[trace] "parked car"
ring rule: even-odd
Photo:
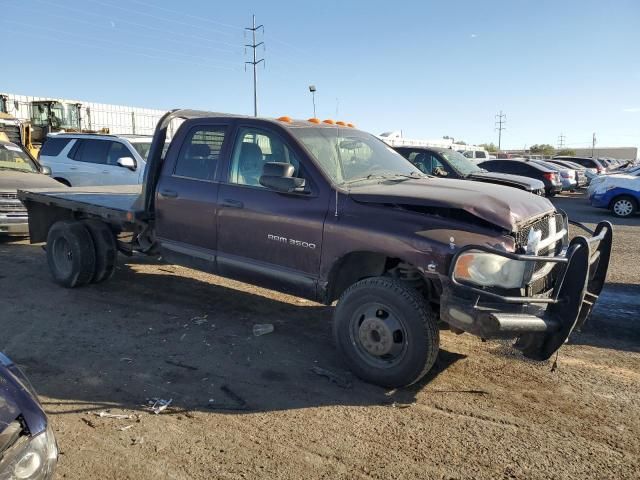
[[[640,202],[640,171],[633,174],[609,175],[595,183],[589,191],[589,197],[592,206],[599,208],[606,208],[611,210],[613,214],[619,217],[629,217],[637,213]]]
[[[602,174],[607,172],[606,166],[602,164],[599,160],[591,158],[586,157],[566,156],[554,156],[553,159],[558,160],[562,160],[569,161],[580,164],[586,168],[590,169],[594,169],[598,174]]]
[[[610,223],[600,222],[591,241],[580,236],[568,241],[568,218],[546,199],[511,187],[427,176],[379,139],[365,132],[332,121],[271,119],[179,110],[167,113],[158,123],[148,159],[145,185],[101,188],[19,192],[29,211],[38,211],[38,221],[31,221],[31,242],[47,241],[47,260],[54,281],[68,288],[107,280],[113,271],[117,249],[153,255],[177,263],[332,305],[337,300],[333,321],[334,340],[347,365],[364,380],[388,387],[408,385],[420,380],[433,366],[439,349],[439,325],[485,338],[519,338],[517,345],[529,359],[547,360],[586,319],[604,284],[613,235]],[[163,151],[169,127],[175,119],[184,119],[164,156]],[[127,241],[115,236],[127,232]]]
[[[48,188],[61,186],[60,184],[48,176],[50,172],[48,168],[40,166],[24,149],[15,143],[0,141],[0,235],[28,235],[28,225],[27,210],[17,197],[17,189],[22,188]]]
[[[0,353],[0,479],[15,480],[25,479],[48,480],[53,478],[58,458],[58,450],[53,430],[37,398],[36,392],[22,371],[4,354]]]
[[[540,165],[555,171],[559,174],[562,185],[563,191],[569,191],[573,192],[578,187],[576,177],[576,171],[567,167],[562,166],[544,161],[538,160],[530,160],[530,162]]]
[[[549,168],[530,161],[496,159],[480,163],[479,166],[491,172],[506,173],[525,176],[543,181],[545,188],[545,192],[547,196],[553,196],[562,191],[562,184],[558,172]]]
[[[435,147],[396,147],[395,150],[417,167],[421,171],[427,174],[450,179],[462,179],[503,185],[518,188],[539,195],[544,195],[544,185],[541,181],[522,176],[489,172],[481,168],[470,160],[459,153],[450,149]]]
[[[40,152],[39,159],[40,163],[51,169],[53,178],[66,185],[71,186],[119,185],[138,184],[143,183],[146,166],[146,160],[151,142],[150,137],[105,135],[100,134],[65,133],[48,136]]]
[[[619,170],[614,172],[601,175],[593,179],[589,186],[588,191],[588,196],[591,196],[599,184],[606,179],[611,176],[618,177],[622,175],[633,176],[640,176],[640,166],[636,166],[631,168],[623,170]]]
[[[557,160],[551,159],[545,161],[547,162],[569,168],[574,170],[576,174],[576,182],[579,188],[588,185],[591,181],[591,179],[597,176],[597,170],[593,169],[589,169],[579,164],[570,161],[562,160]]]
[[[481,162],[485,160],[496,158],[492,155],[486,150],[482,149],[475,149],[473,150],[466,150],[462,153],[465,157],[471,159],[476,162]]]

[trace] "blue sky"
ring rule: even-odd
[[[249,26],[253,12],[264,26],[265,68],[259,67],[259,110],[261,115],[310,118],[313,109],[308,84],[316,84],[318,117],[348,120],[373,133],[399,129],[411,138],[438,138],[446,134],[473,143],[497,141],[493,118],[500,109],[507,114],[507,129],[503,134],[503,147],[517,148],[534,143],[556,143],[562,132],[569,147],[589,146],[592,132],[596,132],[599,146],[640,145],[640,0],[539,0],[309,1],[119,0],[0,0],[0,33],[4,54],[0,91],[164,109],[183,107],[252,114],[252,76],[242,63],[250,58],[242,45],[249,42],[242,27]]]

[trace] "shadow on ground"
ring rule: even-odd
[[[244,285],[245,291],[234,288],[235,283],[189,270],[190,276],[180,275],[172,265],[145,265],[156,261],[135,258],[119,264],[115,277],[107,283],[68,290],[53,284],[45,267],[44,254],[39,246],[13,244],[0,246],[0,258],[7,267],[5,277],[0,279],[0,288],[7,301],[0,320],[3,333],[0,349],[11,356],[25,371],[41,395],[58,400],[64,407],[55,411],[69,413],[108,408],[142,409],[153,398],[172,399],[175,411],[192,410],[227,412],[248,412],[296,409],[332,405],[389,405],[395,402],[411,403],[420,389],[464,356],[443,350],[428,377],[413,387],[392,392],[360,381],[348,372],[338,356],[330,334],[331,308]],[[272,323],[276,331],[256,338],[252,332],[253,324]],[[316,366],[331,372],[332,379],[313,372]]]

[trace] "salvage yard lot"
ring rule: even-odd
[[[61,452],[57,478],[109,479],[310,478],[637,478],[640,465],[640,218],[617,220],[602,210],[592,209],[580,195],[562,195],[553,201],[574,219],[593,225],[604,217],[613,221],[615,239],[607,287],[587,329],[560,351],[555,372],[550,362],[534,363],[515,355],[508,345],[444,332],[437,365],[427,378],[412,388],[390,391],[361,382],[348,373],[337,357],[331,338],[331,308],[183,268],[138,258],[122,258],[112,282],[67,291],[51,282],[41,246],[22,241],[0,242],[0,286],[5,300],[0,315],[3,327],[0,348],[22,366],[33,382],[52,421]],[[148,401],[157,398],[173,401],[159,416],[148,411]],[[253,324],[274,323],[274,333],[253,337]],[[313,371],[317,366],[338,376],[332,380]],[[132,417],[124,419],[97,416],[103,411]]]

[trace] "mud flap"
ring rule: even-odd
[[[589,240],[582,236],[572,239],[568,251],[569,260],[557,295],[558,303],[549,305],[544,315],[549,320],[559,325],[558,329],[551,332],[526,334],[520,337],[514,346],[521,350],[524,356],[536,360],[547,360],[566,342],[573,330],[584,325],[604,285],[609,262],[612,243],[612,227],[610,222],[599,222],[593,237]],[[596,248],[592,248],[592,243],[599,242]]]

